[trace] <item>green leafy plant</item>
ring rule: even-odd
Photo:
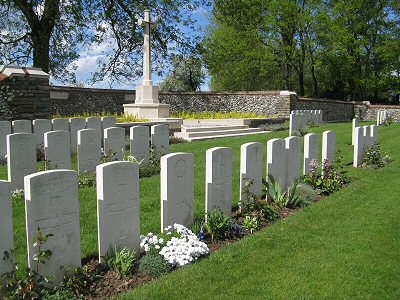
[[[281,208],[285,206],[286,202],[286,193],[282,188],[280,183],[273,178],[273,176],[269,175],[268,177],[268,181],[264,179],[263,178],[263,183],[265,187],[265,193],[266,193],[265,197],[269,203],[274,203],[277,207]]]
[[[212,213],[207,214],[207,220],[205,226],[207,231],[211,236],[211,241],[213,242],[216,240],[225,238],[227,234],[229,234],[230,225],[231,221],[230,217],[225,216],[221,210],[217,209],[214,208],[211,212]]]
[[[66,273],[64,276],[63,281],[60,285],[55,288],[55,292],[59,292],[61,295],[65,295],[72,294],[78,299],[84,298],[84,294],[86,293],[88,287],[95,281],[100,278],[99,274],[92,270],[87,266],[77,267],[74,269],[68,268]]]
[[[157,277],[168,273],[172,271],[172,266],[168,264],[165,260],[163,256],[161,256],[158,252],[154,251],[151,251],[142,257],[139,263],[139,270],[144,273],[146,273],[152,276]]]
[[[78,175],[78,186],[79,188],[88,187],[92,187],[96,186],[96,174],[91,172],[90,172],[85,171]]]
[[[115,246],[114,248],[110,247],[110,249],[104,259],[105,264],[115,271],[121,276],[127,276],[132,274],[135,258],[135,251],[131,250],[126,247],[119,249]]]
[[[194,221],[191,229],[193,233],[197,235],[198,236],[200,236],[200,232],[203,230],[204,230],[205,225],[205,221],[204,217],[200,218],[194,218]]]
[[[103,153],[102,154],[101,159],[101,163],[106,163],[116,161],[118,161],[118,158],[116,156],[117,152],[113,152],[112,149],[109,149]]]
[[[289,189],[287,193],[285,205],[284,206],[288,208],[293,208],[302,207],[310,204],[311,202],[304,198],[300,197],[298,191],[299,183],[297,180]]]
[[[23,201],[24,199],[24,190],[22,189],[15,189],[12,193],[12,200],[17,202],[19,201]]]
[[[304,182],[308,184],[315,189],[321,190],[323,194],[328,195],[336,191],[340,190],[343,186],[349,182],[349,179],[344,171],[342,171],[342,158],[339,151],[336,156],[337,160],[333,162],[326,160],[322,163],[321,170],[321,176],[318,171],[319,169],[319,163],[315,160],[311,160],[309,168],[310,172],[308,175],[304,176]]]
[[[43,234],[42,229],[38,228],[38,232],[34,239],[33,247],[37,250],[32,259],[36,262],[35,268],[26,268],[24,274],[20,275],[18,272],[18,266],[14,259],[14,252],[5,251],[3,259],[5,261],[9,261],[12,267],[11,271],[6,273],[1,276],[0,295],[3,295],[7,299],[41,299],[43,295],[49,292],[48,284],[51,283],[51,277],[42,276],[40,273],[40,267],[44,264],[51,258],[52,254],[51,250],[43,250],[44,245],[53,234]]]
[[[251,187],[253,184],[253,180],[246,180],[243,186],[242,197],[242,202],[239,202],[240,212],[241,215],[246,215],[250,214],[254,212],[262,212],[265,219],[269,221],[273,221],[279,218],[279,213],[276,207],[272,206],[267,200],[267,195],[265,194],[260,196],[255,194],[251,191]],[[263,184],[268,187],[268,183],[263,179]]]
[[[262,215],[258,214],[249,214],[251,215],[246,215],[243,221],[243,228],[247,230],[252,234],[257,230],[259,229],[261,225],[261,221],[263,217]]]
[[[366,151],[363,163],[364,166],[369,166],[375,168],[381,168],[390,163],[391,159],[389,155],[381,151],[380,146],[379,144],[374,144],[367,148]]]

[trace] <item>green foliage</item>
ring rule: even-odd
[[[242,198],[243,202],[239,202],[240,212],[242,215],[246,215],[256,213],[261,213],[267,221],[273,221],[279,218],[279,213],[276,207],[270,204],[266,199],[266,195],[258,196],[251,192],[250,188],[253,184],[253,181],[246,180],[244,183],[242,193]],[[268,184],[264,180],[264,184]]]
[[[190,119],[221,119],[242,118],[265,118],[268,116],[261,115],[255,114],[257,113],[247,112],[223,112],[201,111],[197,112],[189,111],[185,111],[181,112],[171,113],[171,117],[177,118]]]
[[[286,201],[286,193],[282,188],[280,182],[276,181],[273,177],[273,176],[269,175],[268,180],[269,181],[267,181],[263,179],[263,185],[265,186],[266,198],[269,203],[273,203],[275,205],[280,208],[285,207]]]
[[[285,1],[241,0],[235,1],[224,0],[215,2],[210,26],[203,43],[204,52],[203,56],[211,77],[212,89],[226,91],[235,90],[294,90],[300,95],[318,96],[340,99],[365,100],[380,102],[389,101],[399,95],[400,83],[398,53],[400,49],[399,37],[400,33],[398,2],[391,0],[372,0],[367,4],[356,0],[322,1]]]
[[[207,231],[211,236],[211,241],[213,242],[216,240],[222,239],[226,237],[229,233],[231,220],[230,217],[225,216],[222,211],[219,210],[214,208],[211,212],[212,213],[207,214],[207,218],[206,222],[205,227]]]
[[[344,171],[342,171],[341,158],[340,153],[336,155],[337,158],[335,162],[333,162],[326,160],[322,163],[321,170],[321,176],[319,173],[319,165],[317,161],[313,160],[310,163],[310,173],[304,177],[304,182],[308,184],[315,189],[321,190],[322,194],[328,195],[336,191],[340,190],[343,186],[349,182],[349,179],[346,175]]]
[[[248,231],[252,234],[261,227],[262,221],[264,219],[264,215],[262,211],[259,212],[255,211],[250,214],[246,215],[243,221],[243,228]]]
[[[17,189],[12,192],[12,199],[14,202],[23,201],[24,201],[24,190],[22,189]]]
[[[88,83],[107,79],[110,84],[116,81],[121,82],[132,82],[142,76],[142,68],[141,59],[143,55],[143,34],[140,26],[137,22],[138,16],[142,17],[144,9],[150,9],[152,13],[152,19],[157,21],[157,25],[152,30],[152,46],[156,54],[152,59],[154,68],[161,73],[165,68],[165,62],[169,57],[170,46],[176,52],[194,52],[198,30],[192,12],[197,10],[199,6],[199,1],[186,0],[120,1],[111,6],[107,0],[91,1],[56,1],[52,0],[40,1],[33,1],[1,0],[0,5],[0,26],[3,30],[0,34],[0,64],[24,65],[30,63],[46,72],[50,72],[54,79],[64,82],[70,82],[81,85],[75,78],[78,58],[83,45],[89,52],[95,47],[100,46],[106,48],[103,59],[98,62],[98,70],[92,74],[92,78]]]
[[[168,273],[172,271],[172,267],[165,261],[164,257],[155,251],[151,251],[141,258],[139,265],[139,270],[144,273],[146,273],[152,276],[157,277]]]
[[[118,161],[118,158],[116,156],[117,152],[113,152],[112,149],[108,149],[106,152],[102,153],[101,159],[101,163],[106,163],[116,161]]]
[[[320,198],[320,194],[323,193],[319,190],[314,188],[307,184],[298,184],[296,190],[296,196],[299,198],[301,202],[306,203],[315,202]]]
[[[369,166],[375,168],[381,168],[388,164],[391,160],[389,155],[381,151],[380,146],[379,144],[374,144],[366,149],[366,151],[363,163],[364,166]]]
[[[111,269],[115,271],[121,276],[127,276],[132,274],[133,268],[133,264],[135,260],[135,251],[131,250],[126,247],[119,249],[116,247],[112,248],[111,246],[108,252],[104,259],[105,264]]]
[[[92,187],[96,186],[96,174],[91,172],[89,172],[85,171],[78,175],[78,186],[79,188]]]
[[[205,219],[203,218],[194,218],[194,221],[192,226],[191,231],[198,236],[200,236],[200,233],[203,229],[204,231],[205,223]]]
[[[98,117],[114,116],[116,118],[116,122],[119,123],[141,122],[146,122],[150,120],[143,118],[139,118],[135,115],[129,114],[130,115],[124,114],[114,113],[108,112],[102,111],[104,112],[85,112],[80,114],[66,115],[62,115],[59,113],[57,113],[51,116],[51,118],[77,118]]]
[[[192,56],[186,57],[182,55],[178,54],[173,56],[172,61],[172,68],[173,68],[171,72],[160,85],[160,90],[170,92],[189,92],[200,91],[201,86],[205,80],[205,73],[202,67],[202,63],[199,57]]]
[[[24,274],[20,275],[18,272],[18,266],[14,260],[14,252],[5,251],[4,254],[3,260],[9,262],[12,267],[12,271],[6,273],[1,276],[0,285],[0,294],[4,296],[7,299],[41,299],[42,295],[46,294],[49,290],[48,285],[51,282],[49,277],[42,276],[40,273],[40,267],[44,264],[51,258],[52,254],[51,250],[44,250],[43,246],[53,234],[43,234],[42,229],[38,228],[38,232],[34,239],[33,247],[37,250],[33,256],[33,261],[35,261],[35,268],[26,268]]]

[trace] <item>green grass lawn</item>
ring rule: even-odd
[[[233,245],[229,246],[194,265],[176,271],[151,284],[147,284],[134,290],[120,299],[143,298],[147,299],[204,298],[234,298],[309,299],[332,298],[393,299],[400,298],[400,227],[398,222],[400,210],[397,204],[400,188],[397,183],[400,172],[400,146],[396,137],[400,135],[400,124],[379,128],[379,139],[383,150],[389,152],[396,161],[382,170],[356,169],[348,167],[353,182],[343,190],[310,207],[302,209],[299,213]],[[249,142],[262,142],[265,146],[269,139],[288,135],[285,131],[263,134],[171,145],[171,152],[192,152],[195,158],[195,215],[200,216],[204,213],[205,190],[205,151],[211,147],[220,146],[232,147],[234,155],[233,189],[234,203],[239,201],[239,173],[240,145]],[[160,176],[141,179],[141,233],[160,232]],[[97,254],[96,188],[79,189],[81,216],[82,256]],[[337,132],[337,148],[343,152],[345,164],[352,162],[351,123],[333,123],[312,129],[318,134],[327,129]],[[15,247],[18,261],[22,264],[26,264],[24,205],[22,201],[13,204],[14,214]],[[5,179],[7,175],[5,168],[0,166],[0,178]]]

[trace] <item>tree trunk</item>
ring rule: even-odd
[[[32,39],[33,49],[33,66],[39,68],[41,68],[44,72],[49,73],[50,69],[50,60],[49,56],[50,40],[50,34],[46,34],[43,32],[36,32],[32,31],[32,36],[31,34]]]

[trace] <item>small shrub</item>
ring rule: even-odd
[[[310,204],[311,202],[306,199],[299,197],[298,190],[299,183],[296,181],[290,189],[288,190],[286,198],[286,202],[284,206],[288,208],[294,208],[306,206]]]
[[[237,221],[232,220],[232,221],[229,225],[229,233],[230,237],[239,237],[239,238],[246,234],[246,231],[244,227],[236,222]]]
[[[133,270],[133,264],[135,260],[135,252],[126,247],[119,249],[117,247],[111,248],[107,254],[104,258],[105,264],[111,269],[117,272],[121,276],[127,276],[131,274]]]
[[[267,181],[263,179],[263,183],[265,187],[266,197],[266,198],[269,203],[273,203],[275,205],[280,208],[284,207],[286,203],[286,193],[282,188],[280,183],[273,178],[273,176],[269,175],[269,180]]]
[[[168,273],[172,271],[172,266],[168,264],[165,260],[163,256],[162,256],[158,253],[154,251],[151,251],[144,255],[140,261],[139,266],[139,270],[144,273],[146,273],[152,276],[157,277]]]
[[[116,161],[118,161],[118,158],[116,156],[117,152],[113,152],[112,149],[108,149],[105,153],[103,147],[102,150],[101,163],[106,163]]]
[[[67,269],[67,272],[63,279],[63,281],[57,288],[56,286],[56,290],[66,294],[73,293],[74,296],[77,297],[76,299],[84,298],[84,294],[85,294],[89,285],[97,279],[97,274],[90,270],[88,266],[81,267],[77,267],[72,271],[71,268]]]
[[[313,189],[310,185],[306,184],[298,184],[296,191],[296,194],[298,198],[307,203],[308,202],[315,202],[319,199],[319,195],[323,192],[317,189]]]
[[[174,137],[170,137],[169,141],[171,145],[172,144],[177,144],[184,143],[188,143],[188,141],[182,138]]]
[[[96,186],[96,174],[91,172],[89,172],[83,171],[78,177],[78,187],[81,188],[88,187],[92,187]]]
[[[258,229],[259,229],[261,225],[261,221],[263,217],[262,213],[252,213],[254,214],[246,215],[243,221],[243,228],[250,232],[252,234]]]
[[[6,155],[0,155],[0,166],[4,166],[7,165],[7,159]]]
[[[369,166],[375,168],[381,168],[388,164],[391,160],[389,155],[381,151],[380,148],[379,144],[374,144],[366,149],[366,152],[363,163],[364,166]]]
[[[225,238],[227,234],[229,234],[230,225],[231,221],[230,217],[225,216],[222,211],[221,211],[217,209],[213,209],[207,216],[206,228],[207,232],[211,235],[211,241],[213,242],[216,240]]]
[[[194,218],[194,221],[192,227],[192,232],[197,235],[200,239],[201,241],[203,238],[205,238],[200,236],[202,232],[204,235],[205,219],[203,218]]]
[[[12,200],[15,201],[23,201],[24,199],[24,190],[22,189],[17,189],[12,192]]]
[[[315,189],[321,190],[323,194],[328,195],[332,193],[341,189],[345,184],[349,182],[349,178],[346,176],[345,172],[341,171],[342,167],[340,153],[338,153],[336,162],[332,162],[326,159],[322,164],[321,169],[323,176],[318,174],[319,163],[315,160],[310,161],[310,173],[304,177],[304,182],[308,184]]]
[[[36,148],[36,155],[37,161],[45,161],[45,154],[44,147],[42,144],[40,145]]]
[[[3,261],[9,261],[12,267],[12,271],[6,273],[1,276],[0,295],[4,296],[5,299],[42,299],[42,296],[49,292],[48,284],[51,283],[50,278],[40,275],[40,267],[44,264],[51,258],[52,254],[51,250],[44,250],[43,248],[45,244],[52,235],[53,234],[43,234],[42,229],[38,228],[38,231],[35,237],[33,246],[37,251],[33,256],[33,260],[36,261],[36,265],[34,269],[30,268],[26,268],[25,272],[21,275],[18,271],[18,266],[14,259],[14,255],[13,251],[9,252],[5,250],[4,254]]]

